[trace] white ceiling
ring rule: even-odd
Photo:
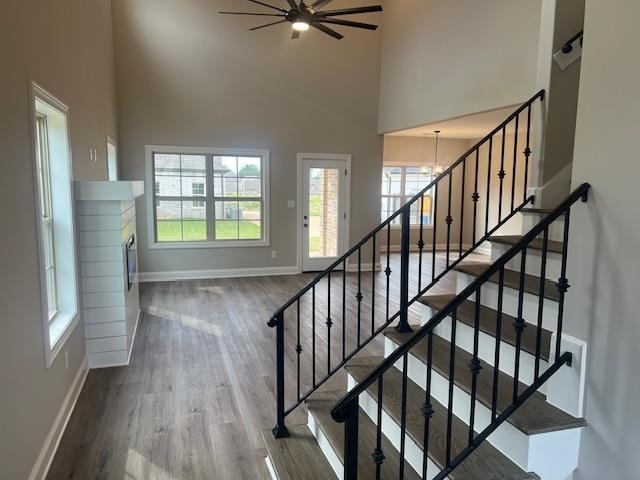
[[[517,108],[514,106],[494,110],[429,124],[388,134],[392,136],[418,137],[423,136],[431,137],[435,136],[433,132],[436,130],[441,130],[440,138],[463,139],[474,139],[481,138],[490,132],[507,118]],[[512,129],[513,121],[507,130],[509,133]]]

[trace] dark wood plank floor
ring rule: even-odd
[[[309,281],[313,274],[290,276],[141,284],[141,307],[143,311],[130,365],[126,367],[95,370],[90,372],[50,470],[48,479],[168,479],[267,479],[268,475],[264,461],[266,451],[260,431],[274,424],[274,356],[275,331],[266,326],[269,315]],[[386,278],[384,273],[362,273],[361,282],[364,298],[361,308],[361,338],[365,338],[372,325],[371,288],[376,284],[375,323],[381,326],[386,311]],[[303,347],[301,358],[301,392],[311,384],[311,297],[301,302],[300,342]],[[296,399],[297,361],[295,352],[297,325],[295,312],[287,312],[286,342],[288,403]],[[333,328],[330,333],[332,340],[332,365],[339,361],[342,353],[341,274],[335,274],[331,286]],[[354,298],[357,287],[357,273],[348,273],[345,289],[349,306],[346,312],[346,352],[357,343],[357,303]],[[316,379],[326,375],[327,312],[319,306],[316,312]],[[397,310],[398,272],[398,255],[391,254],[390,312]],[[447,276],[431,293],[449,293],[455,291],[454,276]],[[287,418],[290,424],[306,424],[306,408],[302,405]],[[383,341],[378,339],[363,350],[363,355],[381,355]],[[326,304],[327,288],[325,281],[316,288],[317,305]],[[345,387],[345,375],[339,374],[324,386],[328,389]],[[424,257],[424,270],[430,274],[430,258]],[[412,270],[417,271],[417,258],[412,256]],[[412,314],[412,321],[418,321],[417,311]],[[417,284],[411,284],[412,292],[417,292]],[[438,253],[438,269],[443,260]]]

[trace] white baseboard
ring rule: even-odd
[[[361,272],[371,272],[372,270],[372,263],[370,262],[368,263],[362,263],[360,269]],[[356,264],[348,264],[346,268],[347,272],[357,272],[358,270],[358,265]],[[379,272],[383,269],[382,268],[380,263],[376,263],[375,266],[375,271]]]
[[[70,388],[64,400],[52,426],[47,436],[31,472],[28,478],[30,480],[44,480],[48,473],[49,469],[69,420],[74,409],[88,373],[88,358],[85,356]]]
[[[256,277],[263,276],[295,275],[299,273],[297,266],[288,266],[284,267],[245,268],[229,269],[190,270],[182,271],[139,272],[139,279],[140,283],[153,282],[212,279],[223,278]]]

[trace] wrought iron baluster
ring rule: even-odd
[[[499,189],[498,210],[498,223],[500,223],[502,219],[503,190],[504,179],[506,175],[504,168],[505,156],[506,128],[506,125],[502,130],[501,151],[501,159],[500,170],[498,174],[500,181]]]
[[[526,201],[527,197],[528,178],[529,172],[529,162],[530,156],[532,152],[530,143],[531,123],[531,111],[532,107],[530,103],[527,110],[527,124],[526,143],[526,147],[524,151],[525,161],[524,181],[523,192],[523,201]]]
[[[433,339],[433,332],[429,331],[427,338],[427,365],[426,384],[425,401],[422,406],[421,411],[425,419],[423,442],[423,468],[422,477],[426,479],[427,474],[429,446],[430,420],[434,413],[431,398],[431,387],[432,365]]]
[[[491,201],[490,203],[491,172],[492,162],[493,140],[493,136],[489,137],[488,158],[487,178],[486,199],[486,205],[485,228],[485,237],[489,231],[490,207]]]
[[[511,198],[511,211],[513,211],[515,207],[515,198],[516,176],[517,169],[518,143],[519,121],[519,113],[515,118],[514,146],[513,153],[513,164],[512,175]]]
[[[316,288],[314,283],[312,290],[312,384],[315,389],[316,383],[316,334],[315,336],[316,330]]]
[[[477,288],[475,300],[474,327],[473,356],[469,365],[472,376],[471,393],[470,418],[469,425],[469,439],[468,437],[469,446],[473,442],[474,436],[475,415],[477,391],[477,378],[482,368],[480,360],[478,356],[479,344],[480,322],[481,289],[481,287]]]
[[[327,331],[327,374],[329,375],[331,371],[331,331],[333,324],[331,316],[331,271],[328,271],[327,276],[327,317],[326,321]]]
[[[357,397],[346,407],[345,418],[344,469],[344,480],[358,480],[358,447],[359,425],[359,397]]]
[[[276,327],[276,414],[277,418],[276,425],[272,431],[275,438],[289,437],[289,433],[285,423],[285,403],[284,350],[284,310],[272,318],[268,324],[271,327]]]
[[[347,261],[345,257],[342,266],[342,361],[344,361],[346,356],[346,281]]]
[[[301,379],[301,359],[300,357],[303,350],[301,345],[300,336],[300,298],[298,298],[296,303],[297,309],[297,341],[296,345],[297,363],[297,398],[298,402],[300,399],[301,385],[300,387]]]
[[[451,224],[453,223],[453,219],[451,215],[452,199],[452,185],[453,183],[452,172],[450,169],[448,177],[448,214],[446,218],[447,228],[446,254],[446,268],[449,268],[450,258],[451,234]]]
[[[382,465],[385,459],[384,453],[381,447],[382,435],[382,416],[383,394],[383,374],[378,379],[377,402],[376,444],[375,450],[372,454],[372,457],[376,465],[376,480],[380,479]]]
[[[460,218],[459,221],[460,226],[459,245],[459,252],[458,258],[461,258],[463,253],[463,246],[464,224],[464,216],[465,194],[466,170],[466,162],[468,157],[464,157],[462,164],[461,196]]]
[[[399,478],[404,479],[405,463],[406,432],[407,412],[407,399],[408,377],[408,352],[403,357],[402,389],[401,406],[400,442],[399,473]]]
[[[438,191],[439,181],[433,186],[433,216],[432,223],[433,227],[432,236],[432,283],[436,277],[436,251],[437,229],[438,207]]]
[[[361,311],[363,296],[362,294],[361,283],[362,264],[361,259],[361,246],[358,249],[358,266],[357,273],[358,277],[357,282],[357,292],[355,297],[357,301],[357,345],[359,349],[361,342]]]
[[[558,318],[556,334],[556,347],[555,358],[556,362],[560,360],[561,339],[563,327],[563,318],[565,295],[570,286],[566,277],[567,263],[567,257],[569,233],[570,213],[570,207],[566,211],[564,221],[564,229],[562,250],[561,273],[557,286],[559,292],[558,309]]]
[[[513,395],[513,402],[516,403],[519,393],[519,376],[521,352],[522,335],[526,325],[523,315],[524,296],[526,268],[526,260],[527,250],[525,247],[520,254],[521,255],[520,276],[519,286],[518,307],[517,316],[513,324],[516,334],[515,357]]]
[[[410,205],[407,204],[403,209],[401,217],[402,227],[401,250],[400,290],[400,298],[399,321],[397,326],[395,327],[398,332],[406,333],[412,331],[408,322],[409,294],[409,269],[410,229]]]
[[[371,273],[372,277],[371,292],[371,336],[374,336],[375,330],[375,289],[376,275],[375,277],[376,269],[376,234],[374,233],[372,240],[372,252]]]
[[[471,245],[473,249],[476,245],[477,231],[476,233],[477,225],[477,213],[478,203],[480,196],[478,192],[478,180],[479,170],[480,152],[479,147],[476,151],[476,158],[474,180],[474,192],[471,197],[473,204],[473,216],[472,237],[472,241]]]
[[[503,304],[504,281],[505,275],[504,266],[499,269],[498,289],[496,328],[496,338],[494,362],[493,390],[492,393],[491,419],[492,423],[497,418],[497,407],[499,378],[499,367],[501,348],[502,326]]]
[[[447,415],[447,425],[445,457],[445,466],[447,467],[451,465],[452,450],[453,420],[454,386],[455,376],[455,351],[456,341],[457,319],[457,308],[453,310],[451,317],[451,328],[450,351],[449,380],[448,402]]]
[[[417,244],[419,253],[418,266],[418,292],[420,292],[422,288],[422,276],[423,254],[424,242],[423,238],[424,216],[424,196],[420,196],[420,225],[419,240]]]
[[[543,234],[543,242],[541,256],[541,261],[540,280],[538,295],[538,308],[537,325],[536,340],[535,355],[534,380],[539,379],[540,370],[541,348],[542,327],[544,307],[544,302],[546,271],[546,264],[548,248],[548,233],[549,227],[546,227]]]
[[[391,225],[391,221],[387,226],[387,240],[386,263],[385,273],[386,279],[386,313],[385,320],[389,322],[389,314],[390,276],[392,272],[390,265],[390,245]]]

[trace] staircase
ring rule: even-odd
[[[478,207],[480,155],[488,151],[487,192],[491,189],[491,150],[495,132],[505,133],[508,122],[514,122],[517,133],[520,114],[527,115],[526,166],[519,167],[528,171],[531,104],[544,96],[535,96],[396,214],[403,216],[403,243],[399,274],[400,294],[395,315],[389,299],[389,255],[385,267],[386,292],[373,282],[369,290],[362,289],[362,249],[370,242],[373,266],[377,247],[382,245],[389,227],[384,222],[331,268],[319,276],[275,314],[269,324],[277,329],[277,426],[263,434],[268,453],[267,464],[273,479],[439,479],[466,480],[521,479],[566,480],[577,466],[580,434],[585,424],[582,415],[585,345],[562,333],[564,298],[568,288],[566,261],[571,207],[580,199],[586,201],[589,184],[582,185],[554,210],[539,210],[525,207],[533,199],[516,200],[516,147],[511,170],[506,170],[504,139],[498,146],[502,158],[494,188],[499,190],[499,200]],[[448,233],[444,265],[436,269],[435,252],[431,269],[423,268],[423,235],[419,237],[417,265],[409,268],[409,211],[426,194],[434,194],[438,203],[438,186],[449,201],[444,226]],[[309,309],[312,324],[311,381],[305,387],[300,332],[305,309]],[[462,235],[452,234],[452,195],[463,196],[455,216],[462,225],[467,197],[471,200],[465,211],[473,211],[473,237],[465,249]],[[357,256],[355,309],[348,307],[346,266],[353,255]],[[307,425],[285,426],[284,418],[304,402],[308,411]],[[472,263],[467,258],[484,240],[491,244],[491,263]],[[437,295],[430,292],[447,275],[455,275],[456,295]],[[318,388],[343,368],[348,379],[342,390]],[[516,214],[522,218],[522,235],[496,235]],[[384,341],[384,357],[367,356],[363,347],[380,335]],[[321,324],[326,330],[326,348],[320,362],[315,361],[322,343],[315,340]],[[462,168],[462,192],[452,192],[454,169]],[[348,322],[357,323],[357,341],[353,348],[348,346]],[[294,351],[293,372],[285,375],[285,353]],[[342,302],[336,302],[331,285],[332,273],[339,292],[342,285]],[[471,189],[465,190],[466,173],[475,171]],[[331,332],[342,319],[342,346],[339,337]],[[317,306],[320,285],[327,301]],[[285,379],[295,379],[295,388],[285,389]],[[365,295],[371,304],[369,310],[362,306]],[[376,310],[387,313],[376,323]],[[326,374],[317,378],[318,363]],[[285,349],[287,340],[297,343]],[[511,189],[511,199],[502,196]],[[289,409],[284,404],[293,395]],[[441,226],[435,219],[433,230]],[[477,213],[487,209],[483,218]]]

